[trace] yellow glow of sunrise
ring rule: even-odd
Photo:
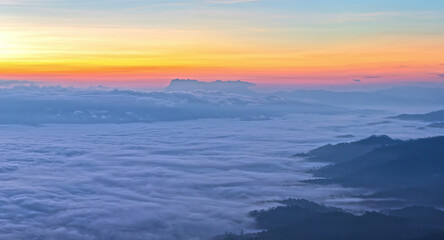
[[[13,39],[10,38],[7,33],[1,32],[0,33],[0,58],[3,58],[12,57],[17,48],[13,43]]]
[[[18,26],[0,30],[0,73],[6,77],[17,75],[42,77],[61,76],[70,76],[74,79],[79,78],[100,78],[109,76],[127,78],[140,78],[164,76],[172,77],[181,75],[194,77],[215,75],[225,77],[221,72],[237,76],[285,75],[293,76],[357,74],[363,72],[378,74],[382,73],[403,74],[418,72],[433,72],[436,65],[442,59],[442,52],[436,49],[444,49],[444,39],[440,37],[426,40],[411,35],[406,41],[405,36],[397,37],[382,37],[375,39],[348,42],[332,43],[328,42],[314,46],[304,42],[294,43],[270,44],[269,40],[262,41],[206,31],[163,29],[155,29],[84,27],[49,27],[29,24],[25,26]],[[411,68],[400,68],[401,64]],[[421,45],[417,42],[428,43]]]

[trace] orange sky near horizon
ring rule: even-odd
[[[273,15],[267,19],[242,19],[242,12],[234,14],[230,20],[207,16],[209,23],[205,23],[204,15],[183,24],[177,18],[166,26],[149,24],[137,25],[129,23],[99,23],[83,20],[75,21],[78,17],[39,17],[40,11],[35,10],[35,16],[23,16],[17,13],[11,13],[0,17],[0,80],[31,80],[53,82],[89,83],[100,82],[136,82],[162,85],[174,78],[191,78],[208,81],[215,80],[243,80],[267,84],[351,83],[357,79],[368,82],[429,81],[444,81],[444,34],[436,29],[443,25],[439,14],[428,16],[413,16],[383,12],[379,14],[363,13],[357,15],[324,13],[326,20],[322,21],[299,19],[292,22]],[[25,8],[29,11],[30,7],[18,5],[15,10]],[[104,20],[112,17],[100,11]],[[262,27],[267,20],[275,25]],[[303,25],[296,21],[306,21]],[[12,0],[5,7],[10,7]],[[86,10],[78,9],[78,13]],[[351,18],[343,20],[344,16]]]

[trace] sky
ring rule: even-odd
[[[173,78],[199,79],[204,81],[223,80],[241,80],[270,85],[289,84],[345,84],[415,82],[444,82],[444,0],[313,0],[309,1],[289,0],[66,0],[0,0],[0,79],[55,82],[60,83],[120,83],[128,85],[142,85],[159,86],[167,84]]]

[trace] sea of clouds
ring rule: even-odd
[[[346,189],[340,186],[319,186],[301,182],[312,177],[306,170],[320,165],[291,156],[328,143],[357,140],[375,134],[384,134],[403,139],[440,135],[443,130],[424,127],[428,123],[400,121],[386,118],[394,114],[388,112],[348,110],[344,108],[297,101],[282,96],[251,94],[244,95],[219,91],[151,92],[97,88],[80,89],[27,84],[0,88],[0,239],[119,239],[146,240],[206,239],[224,232],[252,231],[254,227],[248,212],[255,209],[269,207],[272,199],[303,198],[356,210],[366,208],[358,199],[349,199],[350,193],[357,193],[360,189]],[[355,136],[345,140],[337,136],[350,134]]]
[[[2,158],[0,162],[0,239],[142,239],[147,240],[204,239],[228,231],[239,233],[242,229],[248,231],[253,228],[252,221],[247,215],[250,210],[269,207],[260,201],[292,197],[312,199],[319,202],[348,205],[340,199],[356,190],[343,188],[339,186],[317,186],[299,182],[310,177],[306,170],[317,165],[290,156],[324,144],[345,141],[337,135],[354,134],[353,140],[375,134],[388,134],[394,137],[404,138],[438,135],[437,129],[421,128],[425,123],[405,123],[394,120],[380,121],[386,116],[369,116],[356,114],[338,115],[297,114],[261,121],[245,121],[238,119],[212,119],[147,123],[115,124],[48,124],[36,126],[18,125],[0,125],[0,149]]]

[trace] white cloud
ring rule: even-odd
[[[243,121],[226,118],[255,116],[300,111],[302,106],[285,98],[244,96],[219,92],[178,92],[174,93],[154,92],[149,93],[119,90],[83,89],[52,87],[23,86],[0,90],[0,109],[2,120],[7,123],[86,123],[82,124],[46,124],[35,126],[0,124],[0,150],[2,157],[0,164],[0,239],[119,239],[147,240],[206,239],[211,236],[228,231],[239,233],[242,229],[251,231],[252,221],[247,215],[249,210],[270,206],[256,201],[294,197],[322,201],[333,195],[342,196],[350,190],[334,186],[313,186],[298,182],[311,176],[305,171],[313,165],[288,156],[328,143],[342,141],[335,136],[349,134],[362,138],[374,134],[388,134],[396,138],[411,138],[437,134],[435,129],[420,129],[421,123],[401,123],[394,120],[371,130],[367,124],[380,121],[387,116],[354,114],[338,115],[297,114],[265,121]],[[99,124],[127,121],[132,124]],[[157,120],[152,123],[133,123],[151,120]],[[167,121],[167,120],[191,119],[188,121]],[[307,105],[311,113],[313,105]],[[214,119],[198,119],[204,116]]]
[[[170,121],[211,118],[267,119],[271,117],[293,112],[308,112],[327,113],[336,112],[340,110],[332,107],[310,104],[299,103],[282,97],[240,95],[216,91],[170,92],[141,92],[125,90],[103,90],[54,87],[41,87],[32,85],[0,89],[0,123],[7,124],[33,124],[56,123],[124,123]]]
[[[370,116],[350,115],[346,117],[308,114],[299,115],[268,121],[247,121],[214,119],[189,121],[128,124],[102,124],[46,125],[37,127],[14,125],[0,125],[0,147],[3,158],[0,164],[0,239],[119,239],[147,240],[203,239],[227,231],[239,232],[243,229],[247,231],[252,228],[252,221],[247,215],[249,210],[270,206],[256,201],[295,197],[323,201],[332,195],[341,196],[350,190],[332,186],[323,187],[303,184],[297,181],[311,177],[304,171],[313,166],[288,156],[325,144],[341,141],[335,137],[349,132],[359,138],[381,133],[403,138],[413,136],[417,137],[437,134],[435,130],[419,130],[420,122],[408,127],[396,122],[379,126],[372,130],[365,124],[381,120],[381,116]]]

